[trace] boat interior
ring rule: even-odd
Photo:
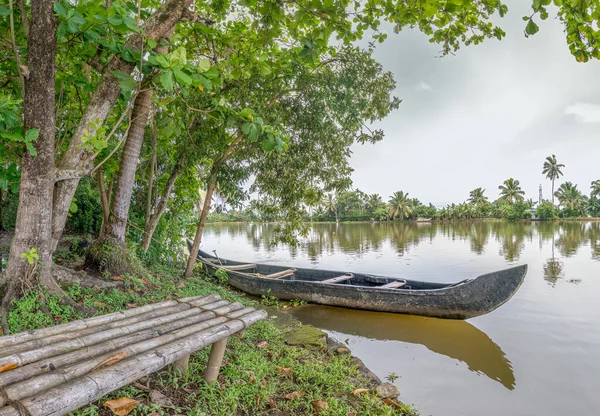
[[[406,290],[433,290],[454,287],[472,280],[468,279],[459,282],[450,284],[418,281],[364,274],[337,272],[317,269],[289,268],[282,266],[239,262],[212,256],[200,250],[199,255],[200,260],[214,267],[221,268],[234,273],[280,280],[293,281],[315,282],[345,286],[376,287],[383,289]]]

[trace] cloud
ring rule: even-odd
[[[419,90],[428,91],[432,91],[432,87],[428,84],[423,81],[420,81],[417,86],[418,91]]]
[[[574,116],[576,121],[582,123],[600,123],[600,105],[582,102],[576,102],[576,103],[569,105],[565,108],[565,114]]]

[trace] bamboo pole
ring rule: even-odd
[[[267,313],[261,309],[243,316],[238,319],[230,320],[220,325],[197,332],[191,335],[119,362],[111,366],[95,370],[86,376],[77,378],[71,381],[25,399],[14,405],[32,415],[44,416],[49,415],[64,415],[94,401],[107,394],[142,377],[157,371],[169,364],[206,346],[225,338],[266,317]],[[0,409],[0,416],[20,416],[21,412],[11,405]]]
[[[74,338],[32,350],[22,351],[9,355],[0,358],[0,366],[5,365],[14,365],[18,367],[50,357],[71,351],[83,348],[120,336],[125,335],[172,321],[185,318],[189,316],[203,312],[201,308],[195,307],[165,316],[160,316],[156,318],[148,320],[143,320],[126,326],[108,329],[103,331],[93,333],[80,337]],[[203,305],[202,308],[207,308],[207,310],[223,306],[223,302],[227,303],[227,301],[218,301],[211,304]]]
[[[190,325],[188,321],[185,327],[175,331],[130,345],[93,358],[93,359],[75,363],[55,371],[48,373],[5,387],[4,394],[0,396],[0,407],[11,401],[20,400],[31,395],[31,392],[37,392],[44,391],[79,377],[83,376],[107,363],[111,360],[121,360],[127,357],[132,357],[149,350],[185,337],[206,329],[226,323],[229,320],[225,317],[217,317]],[[205,312],[205,315],[215,315],[210,312]],[[232,303],[232,309],[236,309]]]
[[[154,304],[150,304],[137,308],[117,312],[105,315],[74,321],[61,325],[30,331],[0,337],[0,348],[4,348],[10,346],[20,344],[20,343],[69,331],[75,331],[108,323],[135,316],[150,311],[156,310],[165,307],[174,306],[181,302],[188,302],[203,298],[220,299],[217,294],[204,297],[199,296],[181,299],[179,301],[173,300]]]

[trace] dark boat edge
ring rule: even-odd
[[[248,273],[223,269],[227,271],[229,284],[243,291],[257,296],[270,295],[285,300],[300,299],[319,304],[357,309],[417,315],[450,319],[467,319],[489,313],[509,301],[519,289],[527,272],[527,265],[521,265],[481,275],[475,278],[449,284],[443,284],[410,280],[406,280],[408,288],[383,288],[375,286],[368,286],[324,283],[314,279],[309,280],[297,279],[293,280],[273,279]],[[245,263],[217,257],[198,249],[198,259],[213,273],[222,266],[239,265]],[[366,274],[356,274],[360,277],[376,284],[382,284],[405,279]],[[320,274],[326,277],[344,274],[344,272],[315,269],[295,269],[300,274],[307,273]],[[258,264],[257,267],[262,267],[275,272],[288,269],[289,267]],[[410,286],[420,286],[424,288],[414,289]],[[188,248],[191,243],[188,239]]]

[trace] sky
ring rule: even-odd
[[[455,55],[439,58],[440,47],[429,42],[426,36],[417,31],[404,31],[396,35],[391,32],[385,43],[378,45],[374,55],[386,70],[393,73],[397,83],[395,95],[403,100],[399,109],[374,126],[385,131],[385,139],[374,145],[354,145],[352,160],[354,187],[368,193],[379,193],[386,201],[393,192],[402,190],[424,202],[440,206],[464,201],[472,188],[483,187],[491,201],[498,197],[498,186],[509,177],[519,180],[527,198],[538,199],[538,187],[542,183],[544,199],[551,199],[551,184],[541,173],[545,157],[555,153],[559,162],[566,165],[556,186],[570,180],[588,195],[591,181],[600,178],[600,62],[577,63],[568,50],[562,24],[551,15],[547,21],[539,21],[540,33],[525,39],[522,16],[531,14],[528,1],[506,0],[510,13],[498,22],[507,34],[503,40],[486,40],[483,44],[461,48]]]

